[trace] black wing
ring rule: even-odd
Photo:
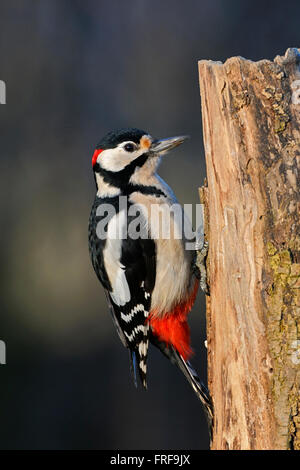
[[[96,232],[96,227],[102,216],[96,216],[97,207],[103,202],[97,198],[93,207],[91,214],[89,228],[89,247],[93,266],[98,277],[105,289],[115,325],[123,344],[130,349],[131,364],[133,372],[137,367],[143,385],[146,389],[146,374],[147,368],[146,364],[149,340],[149,325],[147,321],[151,304],[151,294],[154,288],[156,272],[155,242],[143,232],[140,237],[134,240],[130,238],[123,239],[121,245],[121,254],[118,262],[116,279],[109,279],[104,261],[103,251],[106,249],[108,259],[110,246],[107,239],[99,239]],[[119,295],[122,289],[126,291],[126,295]],[[111,252],[111,259],[116,262],[114,258],[115,253]],[[112,219],[107,218],[107,224]],[[129,218],[126,224],[131,223]],[[119,208],[115,201],[117,210]]]

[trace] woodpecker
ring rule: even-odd
[[[97,190],[89,221],[89,251],[93,267],[99,280],[103,286],[114,324],[124,346],[129,349],[131,369],[135,384],[137,371],[143,387],[147,389],[147,359],[149,342],[158,348],[171,362],[179,367],[203,404],[209,423],[212,423],[212,404],[207,390],[188,361],[192,353],[187,316],[194,303],[199,283],[205,291],[205,270],[203,264],[207,248],[206,244],[200,252],[200,265],[196,266],[196,251],[187,249],[185,235],[165,237],[161,234],[160,218],[149,216],[154,207],[154,213],[161,212],[164,220],[168,218],[174,231],[183,232],[177,217],[169,216],[168,209],[178,203],[172,190],[156,173],[162,156],[185,141],[187,137],[183,136],[159,140],[153,138],[145,131],[134,128],[127,128],[108,133],[97,145],[92,158],[92,166]],[[138,234],[132,237],[129,229],[134,220],[131,209],[139,208],[139,223],[136,227]],[[189,222],[184,218],[185,224]]]

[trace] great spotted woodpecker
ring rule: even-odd
[[[136,384],[136,370],[138,371],[143,387],[147,388],[146,379],[148,346],[150,342],[160,349],[162,353],[181,369],[203,404],[210,424],[212,417],[212,406],[208,392],[187,360],[192,354],[187,316],[193,306],[201,277],[195,263],[195,251],[186,249],[186,238],[178,219],[168,211],[177,201],[171,189],[156,173],[162,155],[184,142],[185,136],[159,140],[155,140],[143,130],[130,128],[108,133],[98,144],[92,158],[92,164],[97,190],[89,221],[89,249],[92,262],[96,274],[104,288],[114,323],[124,345],[129,349],[132,373]],[[163,220],[168,219],[176,236],[170,230],[168,238],[161,234],[162,218],[153,216],[153,210],[155,215],[162,214]],[[133,207],[138,208],[139,216],[139,223],[134,225]],[[136,228],[135,233],[130,232],[130,223]],[[203,263],[200,270],[204,274]]]

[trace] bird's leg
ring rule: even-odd
[[[207,277],[206,262],[208,251],[208,241],[204,240],[202,244],[200,246],[196,242],[196,253],[195,260],[196,276],[197,274],[197,269],[198,271],[198,277],[200,281],[200,286],[203,291],[206,295],[209,295],[209,288],[207,284]]]

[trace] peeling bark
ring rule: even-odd
[[[277,56],[274,61],[262,60],[254,63],[237,56],[224,62],[199,61],[199,69],[204,139],[206,157],[208,186],[199,192],[208,210],[206,229],[210,248],[208,261],[211,298],[207,300],[208,374],[210,392],[213,398],[215,414],[212,449],[300,449],[300,251],[299,198],[300,142],[300,53],[298,49],[288,49],[284,57]]]

